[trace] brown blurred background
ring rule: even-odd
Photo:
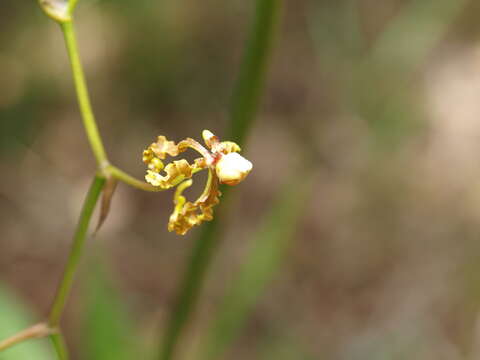
[[[274,343],[285,345],[278,359],[476,359],[480,354],[479,310],[480,296],[480,187],[479,183],[480,121],[480,2],[473,0],[287,0],[285,4],[260,113],[243,152],[255,165],[247,181],[237,187],[222,245],[211,269],[201,303],[185,342],[193,345],[214,312],[224,289],[243,260],[251,234],[268,211],[277,192],[305,163],[317,172],[316,183],[287,256],[226,359],[253,359]],[[227,109],[253,9],[252,1],[81,0],[76,16],[81,52],[99,125],[113,163],[142,178],[141,151],[161,133],[176,141],[186,137],[199,138],[204,127],[222,136],[227,124]],[[95,166],[81,123],[61,34],[56,25],[43,16],[34,1],[2,0],[0,10],[0,282],[8,285],[40,316],[46,312],[63,267],[79,209]],[[153,341],[171,307],[197,228],[184,238],[168,233],[166,226],[171,206],[171,193],[148,194],[119,185],[108,221],[91,244],[86,254],[96,253],[102,243],[102,257],[140,332]],[[77,348],[82,335],[83,266],[65,321],[69,343]]]

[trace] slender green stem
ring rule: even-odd
[[[68,9],[69,14],[72,16],[78,2],[78,0],[69,0]]]
[[[126,173],[120,169],[112,165],[110,165],[105,168],[105,171],[118,180],[123,182],[135,188],[146,191],[153,192],[161,191],[164,190],[159,188],[151,185],[132,176]]]
[[[98,128],[95,119],[92,108],[83,70],[79,54],[74,28],[72,21],[68,21],[60,24],[62,30],[64,35],[64,39],[71,64],[71,68],[75,85],[77,97],[84,125],[89,142],[100,169],[102,169],[108,165],[108,160]]]
[[[51,335],[51,339],[60,360],[68,360],[67,348],[62,333],[58,328],[65,305],[73,284],[74,278],[83,250],[88,228],[92,214],[105,185],[106,178],[109,174],[121,181],[136,188],[147,191],[159,191],[163,190],[135,178],[116,167],[110,165],[107,157],[94,115],[79,54],[78,47],[73,24],[71,19],[78,0],[68,0],[68,14],[64,14],[51,4],[39,2],[45,13],[60,25],[63,33],[67,50],[70,60],[72,73],[81,115],[90,145],[96,159],[100,173],[96,175],[91,185],[83,206],[75,233],[71,251],[65,267],[62,279],[58,287],[48,318],[48,323],[35,325],[16,334],[0,342],[0,351],[26,340],[37,337],[43,337]],[[180,176],[174,184],[178,184],[185,179]],[[195,169],[193,173],[200,171],[202,169]]]
[[[68,360],[69,358],[68,351],[63,334],[59,332],[50,336],[51,341],[56,352],[58,360]]]
[[[73,283],[74,278],[83,249],[87,233],[88,228],[93,212],[105,183],[105,177],[96,175],[91,185],[85,200],[77,227],[75,232],[72,246],[62,279],[57,290],[49,316],[48,321],[49,326],[53,328],[58,326],[69,294]]]
[[[232,97],[230,112],[231,122],[227,137],[232,140],[243,146],[247,135],[254,121],[260,102],[268,67],[271,51],[275,37],[275,30],[280,17],[281,9],[283,0],[257,0],[255,16],[242,65],[234,90]]]
[[[237,84],[232,97],[231,118],[229,137],[242,145],[255,118],[262,91],[267,68],[269,55],[277,26],[282,0],[257,0],[256,12]],[[160,349],[159,360],[171,360],[183,329],[184,329],[195,306],[208,269],[220,241],[220,222],[217,215],[216,220],[204,225],[192,251],[187,267],[180,285],[180,289],[177,300],[172,311]],[[217,209],[217,214],[225,213],[227,202],[228,192],[224,191],[221,208]]]
[[[48,323],[44,324],[39,324],[25,330],[5,340],[0,343],[0,351],[19,343],[32,338],[43,337],[50,335],[58,356],[59,360],[68,360],[68,356],[63,337],[59,329],[59,325],[64,308],[73,283],[75,274],[82,254],[89,224],[95,207],[105,184],[105,179],[103,175],[96,175],[90,187],[85,200],[83,206],[74,236],[73,242],[69,257],[66,264],[62,279],[57,289],[48,319]]]
[[[21,331],[6,339],[0,342],[0,352],[9,348],[17,344],[30,339],[39,338],[47,336],[55,332],[45,323],[39,323]]]
[[[153,192],[158,192],[168,190],[163,188],[153,186],[143,181],[139,180],[132,176],[126,173],[120,169],[112,165],[108,165],[105,169],[105,173],[106,172],[118,180],[123,182],[133,187],[144,191]],[[186,177],[180,176],[171,183],[175,186],[179,184],[186,179],[184,178]],[[198,168],[192,169],[192,175],[203,170],[204,169]]]
[[[65,42],[70,61],[79,106],[83,122],[91,148],[97,161],[99,169],[107,175],[108,172],[117,179],[131,186],[141,190],[152,192],[156,192],[164,190],[137,179],[118,168],[109,164],[108,158],[98,128],[92,108],[89,94],[79,53],[73,22],[69,20],[60,23],[61,28],[64,35]],[[71,15],[78,0],[72,0],[69,4],[69,9]],[[178,181],[179,184],[183,178]]]

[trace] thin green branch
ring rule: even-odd
[[[72,16],[78,2],[78,0],[69,0],[68,7],[68,11],[71,16]]]
[[[49,316],[48,321],[49,326],[53,328],[58,326],[69,294],[73,283],[74,278],[84,246],[85,241],[90,220],[105,183],[105,177],[96,175],[91,185],[85,200],[77,227],[75,232],[72,246],[62,279],[58,287]]]
[[[56,352],[58,360],[67,360],[69,359],[68,348],[67,348],[63,334],[60,332],[50,336],[51,342]]]
[[[60,360],[67,360],[68,358],[65,343],[64,345],[63,337],[58,329],[62,314],[73,283],[75,274],[82,254],[89,224],[95,207],[105,184],[105,178],[101,175],[96,175],[90,187],[85,200],[83,206],[74,236],[73,242],[69,257],[62,278],[55,295],[48,319],[47,324],[38,324],[16,334],[0,343],[0,351],[19,343],[33,338],[44,337],[50,335]]]
[[[63,4],[48,0],[39,0],[39,4],[46,14],[61,26],[69,58],[79,106],[83,122],[92,151],[97,161],[99,173],[95,176],[85,200],[75,234],[70,254],[66,264],[62,279],[58,287],[46,324],[38,324],[24,330],[0,342],[0,351],[29,339],[51,335],[51,339],[60,360],[68,360],[67,348],[62,334],[59,329],[60,320],[73,284],[74,278],[83,250],[88,228],[92,214],[105,185],[106,177],[110,175],[119,180],[141,190],[154,192],[162,190],[136,178],[109,164],[108,160],[93,112],[78,49],[72,18],[78,0],[70,0],[66,9]],[[176,185],[185,179],[178,177]],[[196,169],[194,173],[200,170]]]
[[[108,160],[92,109],[89,95],[81,62],[79,55],[77,42],[72,21],[68,21],[60,24],[63,34],[68,54],[70,59],[73,78],[74,80],[79,107],[82,115],[83,122],[89,142],[100,169],[105,168],[108,164]]]
[[[106,172],[118,180],[123,182],[135,188],[145,191],[152,192],[156,192],[164,190],[159,188],[151,185],[130,175],[118,168],[112,165],[108,165],[105,169]]]
[[[118,180],[123,182],[133,187],[144,191],[153,192],[160,192],[168,189],[153,186],[143,181],[139,180],[116,167],[112,165],[109,165],[103,170]],[[179,176],[176,180],[172,182],[173,186],[180,184],[181,182],[185,180],[185,176]],[[192,170],[192,175],[199,172],[204,170],[200,168],[196,168]]]
[[[232,97],[231,118],[230,129],[228,138],[233,139],[242,146],[254,120],[260,100],[266,75],[269,56],[276,30],[282,3],[282,0],[257,0],[256,12],[237,84]],[[171,360],[183,329],[184,329],[195,306],[210,263],[220,242],[218,217],[213,221],[204,225],[199,237],[196,242],[180,285],[180,289],[177,300],[172,311],[162,343],[159,355],[160,360]],[[224,213],[228,205],[227,198],[229,193],[224,191],[222,203],[216,213]]]
[[[19,343],[30,339],[41,338],[51,334],[55,331],[45,323],[39,323],[19,332],[8,338],[0,342],[0,352],[1,352]]]
[[[118,168],[109,164],[109,162],[91,105],[90,98],[79,53],[73,22],[71,21],[65,21],[60,23],[71,65],[71,68],[79,106],[83,122],[92,151],[96,159],[100,171],[104,172],[105,175],[110,174],[118,180],[138,189],[151,192],[157,192],[162,190],[132,176]],[[69,2],[69,11],[71,15],[78,0],[73,0]],[[179,184],[183,178],[178,181]]]

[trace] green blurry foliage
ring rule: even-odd
[[[293,240],[297,226],[306,210],[308,196],[311,195],[313,182],[311,176],[304,176],[300,185],[298,181],[298,176],[294,175],[294,180],[278,192],[277,198],[272,205],[271,209],[266,214],[258,230],[254,231],[250,237],[251,245],[243,265],[232,281],[223,301],[217,310],[217,314],[210,329],[202,342],[199,359],[204,360],[213,360],[221,358],[226,349],[231,345],[248,319],[249,315],[266,286],[282,263],[286,251]]]
[[[263,360],[318,360],[319,358],[308,351],[306,345],[302,341],[302,340],[288,335],[288,329],[282,329],[283,333],[277,334],[273,334],[266,339],[260,349],[258,359]]]
[[[379,152],[396,149],[411,136],[418,133],[423,125],[421,102],[416,91],[411,91],[416,85],[414,75],[427,61],[428,56],[444,36],[467,2],[466,0],[412,0],[400,7],[399,12],[373,40],[368,38],[362,23],[363,17],[368,17],[372,12],[361,14],[361,4],[354,0],[349,0],[344,2],[311,2],[310,29],[316,48],[319,64],[326,70],[335,71],[334,81],[340,85],[342,102],[345,110],[361,116],[369,126],[372,144]]]
[[[6,338],[14,334],[15,332],[20,331],[34,324],[33,317],[27,309],[28,309],[12,291],[3,285],[0,285],[0,339]],[[47,339],[38,339],[25,342],[2,352],[0,356],[0,360],[49,360],[53,359],[53,354],[49,348],[49,344]]]
[[[41,116],[44,111],[45,103],[43,103],[40,94],[42,90],[33,86],[28,89],[28,92],[23,95],[19,101],[0,112],[1,119],[0,124],[0,154],[6,158],[21,155],[21,150],[26,146],[30,146],[43,125]]]
[[[139,344],[139,340],[136,336],[134,323],[130,317],[131,312],[126,304],[122,300],[122,294],[114,285],[104,264],[105,258],[101,256],[100,246],[96,246],[97,252],[96,256],[89,261],[88,273],[84,288],[85,295],[83,298],[85,302],[83,329],[83,339],[81,349],[82,358],[92,360],[128,360],[139,358],[141,353]]]
[[[255,12],[250,26],[248,39],[239,73],[232,96],[227,134],[227,138],[234,140],[243,147],[249,132],[254,124],[258,110],[269,65],[272,45],[274,41],[283,3],[281,0],[256,0],[255,5]],[[169,360],[173,358],[176,347],[179,342],[182,333],[195,307],[210,264],[224,236],[218,214],[222,214],[228,209],[231,191],[228,187],[222,187],[223,199],[222,204],[217,211],[216,217],[212,222],[204,224],[193,248],[183,277],[181,281],[179,294],[168,323],[166,332],[161,342],[159,358],[163,360]]]

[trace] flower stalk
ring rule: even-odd
[[[71,20],[60,23],[70,60],[72,73],[74,81],[78,102],[82,116],[83,122],[91,148],[97,161],[97,163],[100,169],[104,169],[109,164],[102,140],[98,128],[92,108],[89,94],[86,83],[82,65],[80,60],[77,42],[74,27],[72,20]]]
[[[94,210],[102,192],[107,178],[112,177],[135,188],[146,191],[160,191],[149,184],[133,177],[125,172],[110,164],[103,143],[92,108],[89,94],[79,53],[72,16],[79,0],[38,0],[40,6],[47,16],[59,24],[63,34],[67,51],[70,61],[75,88],[80,111],[90,147],[96,160],[98,169],[85,200],[78,224],[75,232],[71,250],[46,323],[35,325],[16,334],[0,343],[0,352],[18,343],[34,338],[50,336],[59,360],[67,360],[69,355],[59,326],[64,309],[73,284],[74,279],[83,250],[91,218]]]
[[[104,192],[104,204],[99,225],[105,220],[115,186],[105,188],[108,179],[111,184],[115,184],[114,180],[121,181],[130,186],[144,191],[155,192],[178,186],[174,196],[175,207],[170,219],[168,229],[184,235],[191,227],[213,219],[213,208],[218,202],[221,194],[218,188],[220,183],[235,185],[244,179],[252,168],[252,164],[237,153],[241,150],[237,144],[227,141],[222,142],[207,129],[202,133],[207,149],[189,137],[176,145],[161,137],[144,152],[143,159],[148,166],[146,182],[132,176],[110,163],[98,127],[92,107],[78,48],[72,16],[79,0],[37,0],[40,6],[47,16],[59,24],[62,31],[70,63],[79,108],[89,144],[97,164],[97,170],[86,197],[74,235],[71,249],[46,322],[35,325],[16,334],[0,343],[0,351],[26,340],[34,338],[50,336],[59,360],[68,360],[68,353],[60,326],[61,319],[74,282],[75,276],[83,251],[92,215],[100,197]],[[204,191],[196,201],[188,202],[181,193],[192,184],[191,176],[204,169],[208,171],[208,178]],[[174,161],[164,166],[162,160],[168,155],[174,157],[188,148],[196,151],[202,156],[191,165],[184,159]]]
[[[21,331],[14,335],[0,342],[0,352],[15,345],[21,342],[31,339],[40,338],[48,336],[56,332],[56,330],[52,328],[46,323],[39,323]]]

